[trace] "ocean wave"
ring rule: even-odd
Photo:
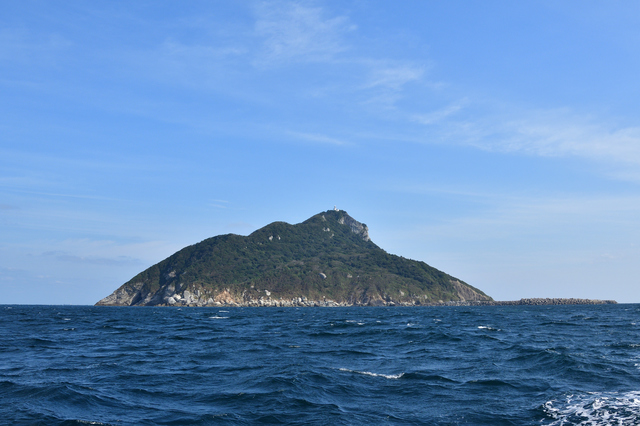
[[[501,331],[501,329],[492,327],[490,326],[478,326],[477,328],[479,329],[491,331]]]
[[[543,410],[554,421],[548,425],[558,426],[571,424],[588,426],[595,425],[636,425],[640,423],[640,391],[624,392],[590,392],[582,394],[573,394],[567,395],[561,400],[551,400],[544,403]]]
[[[375,373],[367,371],[361,371],[353,370],[345,368],[339,368],[338,370],[340,371],[369,376],[376,377],[382,377],[388,379],[399,379],[403,377],[405,373],[395,374],[396,375],[391,374],[387,374]]]

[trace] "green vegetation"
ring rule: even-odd
[[[295,225],[279,222],[272,223],[245,237],[232,234],[217,236],[185,248],[139,274],[122,287],[142,285],[140,296],[132,304],[143,301],[145,295],[158,294],[170,286],[177,291],[201,291],[212,296],[225,291],[234,296],[246,299],[264,297],[267,292],[272,299],[302,297],[312,300],[331,300],[341,303],[370,303],[377,300],[383,301],[427,303],[462,299],[455,283],[477,293],[479,299],[492,300],[480,291],[424,263],[389,254],[369,240],[366,227],[352,219],[346,212],[331,210],[314,216],[302,223]],[[157,296],[152,303],[160,303]]]

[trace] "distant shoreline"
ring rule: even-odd
[[[423,307],[442,306],[446,307],[455,306],[548,306],[571,305],[591,305],[618,304],[615,300],[582,299],[578,298],[526,298],[515,301],[441,301],[429,303],[418,303],[386,301],[378,299],[362,303],[353,303],[337,302],[330,300],[315,301],[301,297],[290,300],[273,300],[269,299],[251,300],[241,303],[222,303],[218,302],[213,304],[175,304],[169,305],[165,304],[149,305],[116,305],[96,304],[96,306],[123,306],[186,307],[213,307],[217,308],[232,307],[376,307]]]
[[[384,305],[362,304],[341,304],[333,302],[323,302],[321,305],[316,302],[308,301],[299,304],[284,306],[248,304],[239,305],[235,304],[205,305],[104,305],[95,304],[93,305],[75,304],[36,304],[6,303],[0,304],[3,307],[28,306],[44,306],[77,307],[97,306],[108,307],[206,307],[210,308],[235,307],[348,307],[376,307],[374,306],[403,307],[460,306],[525,306],[582,305],[594,305],[619,304],[614,300],[585,299],[573,298],[526,298],[515,301],[456,301],[415,304],[411,304],[389,303]],[[638,302],[625,302],[621,304],[638,304]]]

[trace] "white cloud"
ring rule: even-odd
[[[407,83],[421,80],[424,74],[424,68],[410,65],[401,65],[403,66],[373,68],[369,81],[365,87],[369,88],[378,87],[383,87],[398,90],[402,88]]]
[[[445,143],[472,146],[481,150],[544,157],[570,157],[587,159],[603,166],[607,174],[618,178],[638,181],[640,177],[640,126],[619,126],[610,121],[577,114],[567,109],[552,109],[541,111],[523,111],[516,108],[511,111],[491,112],[492,106],[474,104],[466,100],[427,114],[414,114],[406,113],[406,117],[415,122],[430,126],[431,136],[430,141],[438,140]],[[477,112],[479,106],[484,116],[472,118],[463,111],[475,108]]]
[[[94,240],[85,238],[50,242],[42,242],[41,245],[45,248],[40,257],[49,258],[57,261],[97,265],[128,266],[136,266],[161,259],[179,248],[161,241],[118,242],[109,240]]]
[[[543,156],[579,156],[599,160],[603,160],[640,165],[640,127],[616,128],[605,123],[598,123],[578,117],[571,117],[561,113],[548,112],[539,117],[529,117],[508,122],[503,126],[503,130],[508,136],[498,146],[507,151],[522,151],[526,153]]]
[[[101,257],[99,256],[82,256],[69,253],[62,251],[50,251],[42,253],[42,257],[48,257],[53,258],[58,261],[82,264],[110,266],[142,265],[142,262],[140,259],[127,256]]]
[[[247,52],[244,48],[231,46],[223,47],[218,47],[203,45],[187,45],[171,39],[167,39],[162,46],[163,53],[173,56],[179,59],[184,58],[204,61],[208,64],[224,57],[241,55]]]
[[[468,102],[464,98],[462,101],[452,104],[438,110],[429,113],[421,114],[417,114],[413,116],[414,120],[422,124],[429,125],[435,124],[455,114],[464,108],[464,105]]]
[[[229,201],[225,200],[217,199],[209,200],[211,201],[207,204],[211,207],[212,207],[220,209],[225,209],[229,207]]]
[[[599,246],[590,243],[581,245],[578,241],[596,239],[602,243],[606,241],[614,246],[637,241],[640,235],[637,223],[640,216],[640,195],[610,195],[604,194],[582,195],[563,193],[545,196],[496,191],[488,189],[474,190],[466,186],[460,187],[443,184],[412,185],[397,182],[384,188],[394,192],[409,194],[415,198],[438,199],[442,196],[468,204],[464,210],[442,213],[435,211],[429,213],[426,220],[424,213],[420,213],[421,221],[427,223],[419,234],[412,229],[406,238],[424,242],[439,238],[443,240],[445,245],[457,242],[463,245],[493,242],[515,243],[524,251],[530,250],[534,240],[545,240],[552,245],[544,249],[559,249],[562,245],[574,249]]]
[[[12,63],[25,60],[31,61],[36,60],[38,64],[47,63],[55,58],[58,53],[73,46],[72,43],[58,34],[53,33],[41,35],[37,35],[22,29],[17,29],[5,28],[0,31],[0,61],[9,61]]]
[[[563,197],[508,197],[489,200],[494,206],[457,218],[443,219],[407,234],[405,244],[409,249],[413,245],[418,257],[429,260],[447,271],[454,271],[469,282],[478,286],[497,299],[506,300],[534,295],[538,297],[589,297],[613,299],[624,302],[636,302],[638,297],[637,287],[631,277],[637,276],[638,269],[635,261],[639,253],[636,241],[640,238],[637,222],[640,212],[640,198],[636,196],[569,196]]]
[[[409,62],[400,62],[390,65],[389,61],[373,59],[366,59],[358,61],[363,67],[364,83],[358,87],[365,99],[361,104],[374,107],[374,111],[379,114],[382,111],[388,119],[389,111],[397,109],[397,103],[404,98],[410,98],[415,94],[407,93],[406,86],[411,83],[419,83],[423,86],[426,85],[424,80],[425,68]],[[405,114],[400,110],[400,114]]]
[[[239,45],[220,46],[204,44],[187,44],[174,39],[167,39],[154,50],[150,51],[132,54],[129,60],[141,69],[146,69],[144,77],[152,76],[165,83],[178,84],[197,90],[207,89],[221,90],[219,89],[229,90],[229,75],[234,75],[228,71],[235,61],[242,61],[246,56],[248,49]],[[140,101],[139,108],[145,110],[152,109],[157,106]]]
[[[350,143],[343,140],[320,134],[310,133],[306,133],[289,131],[287,134],[297,139],[302,140],[308,142],[324,144],[337,145],[346,145]]]
[[[288,3],[278,2],[263,3],[257,10],[258,18],[255,27],[256,33],[263,38],[265,51],[263,59],[269,62],[295,59],[306,61],[323,61],[331,59],[337,54],[348,49],[341,36],[346,32],[353,30],[355,26],[350,23],[347,17],[339,16],[330,18],[326,17],[322,9],[315,7],[309,7],[297,2]]]

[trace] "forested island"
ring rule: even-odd
[[[283,222],[274,222],[246,236],[230,234],[213,237],[185,248],[137,275],[110,295],[99,301],[96,305],[127,306],[408,306],[440,304],[450,302],[493,301],[491,297],[461,280],[424,263],[388,253],[372,242],[366,225],[354,219],[345,211],[334,209],[313,216],[304,222],[294,225]]]

